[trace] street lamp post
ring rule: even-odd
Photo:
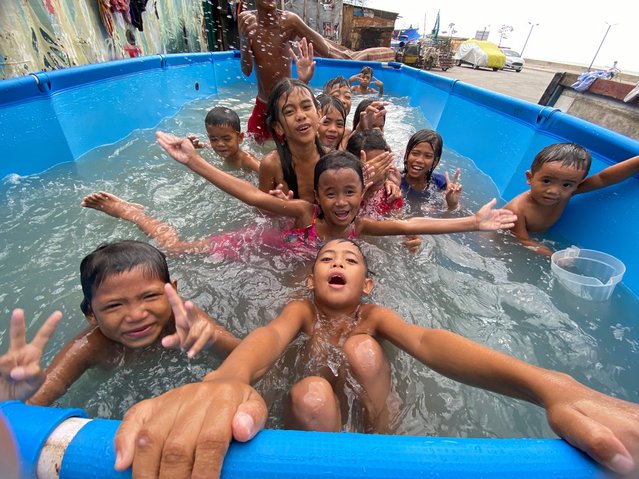
[[[588,71],[591,71],[592,66],[606,38],[608,33],[613,25],[616,25],[614,24],[610,24],[607,22],[605,22],[608,26],[600,44],[588,68]]]
[[[524,51],[525,49],[532,32],[534,27],[539,25],[539,23],[533,23],[529,21],[528,24],[532,25],[530,27],[529,33],[523,46],[520,54],[522,57],[523,58]]]
[[[487,34],[486,36],[487,29],[491,27],[491,25],[486,25],[488,26],[484,26],[484,28],[482,32],[482,40],[487,40]]]

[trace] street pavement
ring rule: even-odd
[[[520,73],[512,70],[504,70],[494,71],[490,69],[475,69],[467,65],[453,67],[444,72],[436,68],[432,69],[430,73],[459,80],[466,83],[537,104],[542,96],[553,77],[555,72],[547,69],[525,67]]]

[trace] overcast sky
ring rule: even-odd
[[[623,71],[639,73],[639,0],[608,0],[604,2],[580,2],[564,0],[534,0],[526,2],[509,0],[456,0],[452,1],[434,0],[366,0],[366,6],[399,13],[401,17],[396,21],[395,28],[417,27],[422,34],[425,16],[427,34],[432,30],[439,9],[440,12],[440,32],[449,30],[449,23],[455,23],[456,36],[474,37],[476,31],[486,29],[490,31],[489,40],[499,44],[499,26],[510,25],[515,29],[502,41],[502,45],[521,52],[530,32],[524,53],[526,58],[564,62],[589,66],[609,26],[612,25],[592,67],[607,67],[617,60],[619,68]],[[605,5],[605,10],[590,8]]]

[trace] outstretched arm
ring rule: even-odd
[[[260,190],[252,184],[222,171],[205,161],[196,151],[188,139],[176,137],[158,130],[156,134],[157,141],[175,160],[184,165],[223,191],[237,198],[245,203],[278,215],[300,218],[304,215],[312,215],[313,209],[311,204],[302,200],[283,201]]]
[[[512,228],[517,217],[511,211],[503,209],[493,209],[497,199],[493,199],[479,210],[475,215],[462,218],[439,218],[415,217],[405,220],[395,220],[379,221],[368,218],[357,219],[358,234],[378,236],[395,235],[428,234],[442,234],[482,230],[487,231]]]
[[[609,167],[581,182],[577,189],[576,194],[583,193],[595,190],[618,183],[630,177],[639,173],[639,155],[626,160]]]
[[[306,38],[320,57],[329,57],[329,46],[328,44],[321,35],[311,28],[297,15],[291,12],[287,11],[286,14],[291,18],[291,22],[295,33],[299,38]]]
[[[209,374],[205,379],[220,378],[225,377],[239,379],[248,384],[253,383],[269,370],[272,365],[286,349],[291,342],[304,328],[305,323],[313,317],[313,311],[308,301],[301,300],[289,303],[282,311],[279,316],[265,326],[254,330],[238,345],[217,370]]]
[[[62,316],[59,311],[54,312],[39,329],[31,343],[26,343],[24,310],[15,308],[12,313],[10,322],[9,349],[4,355],[0,356],[0,401],[15,399],[20,400],[25,400],[31,396],[38,390],[45,380],[45,375],[40,366],[40,361],[46,345],[48,341],[53,334]]]
[[[393,312],[380,307],[382,319],[378,321],[380,334],[437,372],[460,382],[531,402],[545,408],[549,423],[556,433],[603,465],[621,474],[638,473],[639,467],[639,404],[631,403],[602,394],[578,382],[566,374],[541,368],[493,350],[448,331],[428,329],[405,323]]]

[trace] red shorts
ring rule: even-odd
[[[266,112],[267,104],[258,97],[256,97],[253,111],[247,125],[247,133],[253,136],[258,143],[263,143],[272,138],[266,126]]]

